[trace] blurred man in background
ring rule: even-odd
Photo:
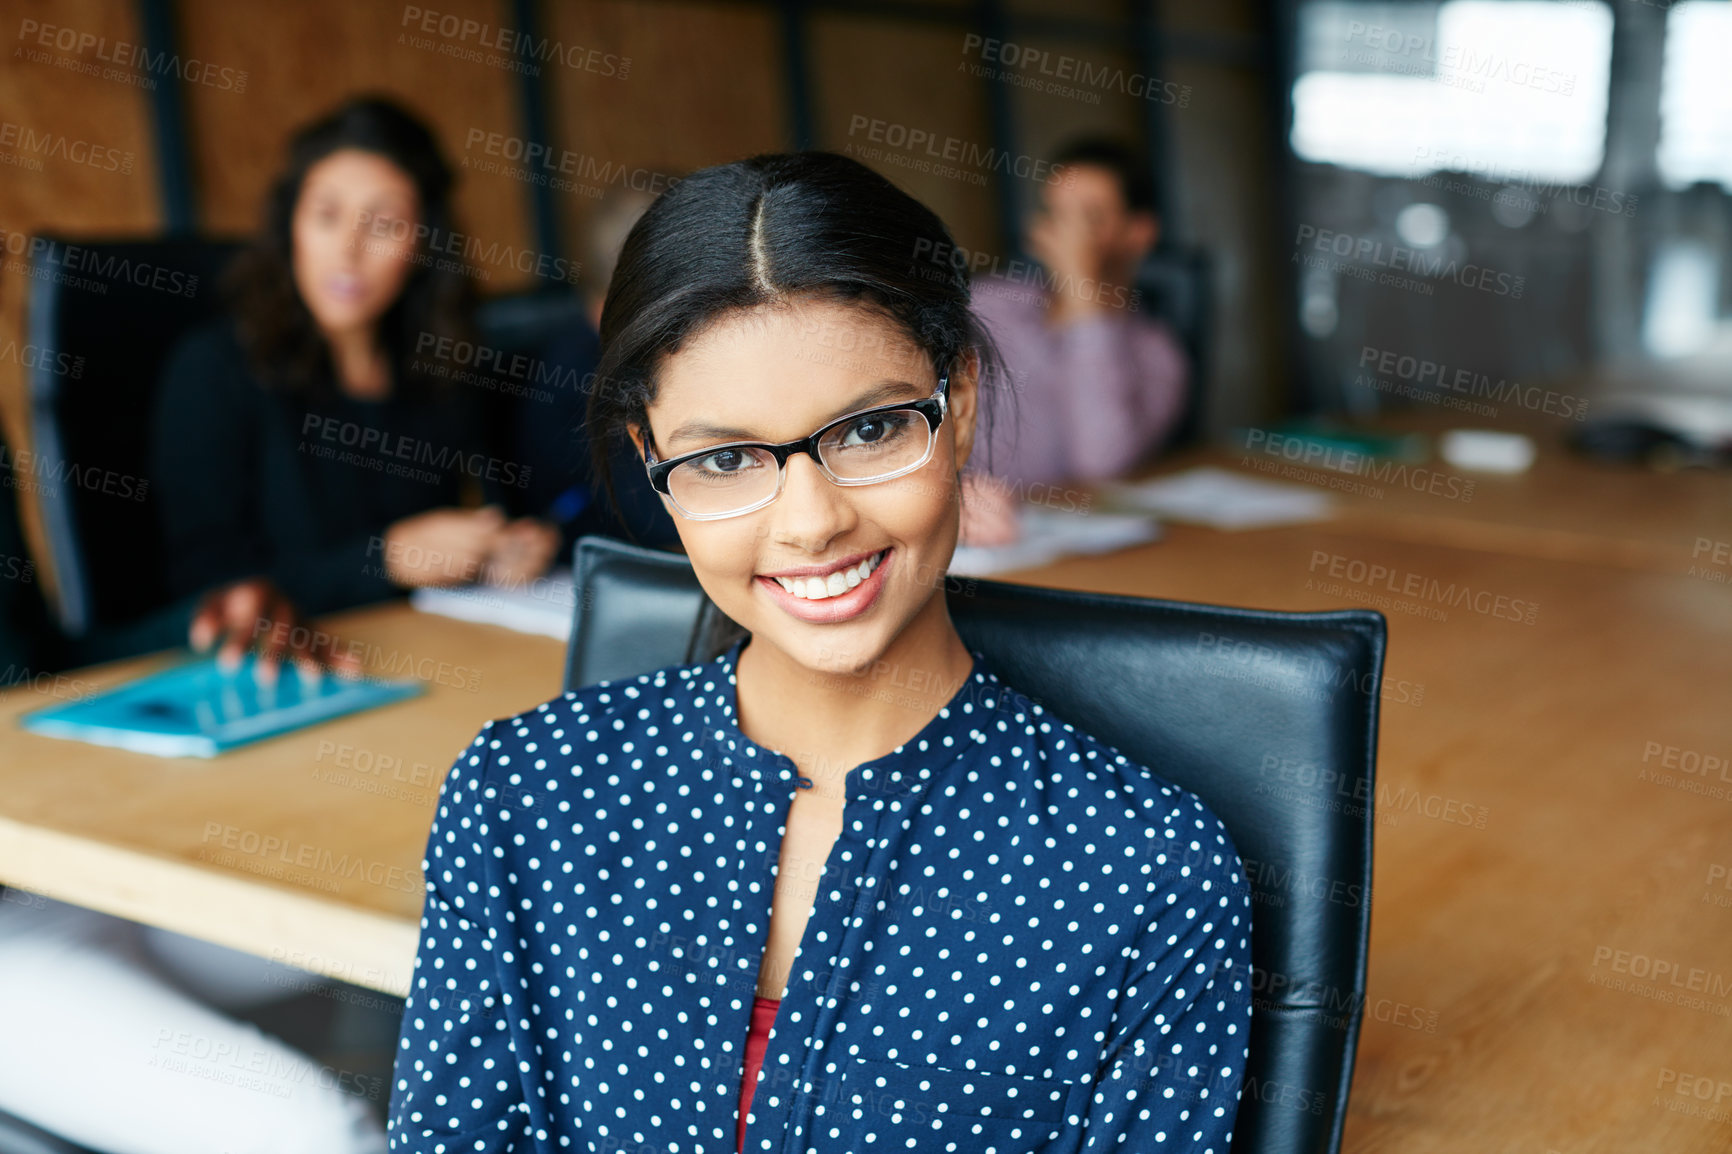
[[[988,474],[965,474],[963,543],[989,545],[1016,539],[1016,506],[1027,499],[1053,505],[1049,487],[1118,478],[1134,470],[1167,441],[1182,414],[1189,369],[1181,344],[1168,325],[1142,311],[1135,287],[1138,270],[1160,235],[1152,182],[1147,166],[1125,147],[1104,138],[1073,141],[1054,158],[1054,179],[1040,186],[1040,203],[1026,229],[1026,247],[1045,271],[1028,277],[996,272],[976,278],[973,305],[1001,347],[1015,398],[1016,419],[996,421],[989,437]]]

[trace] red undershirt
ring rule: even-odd
[[[751,1022],[745,1050],[745,1063],[742,1080],[738,1112],[737,1139],[737,1154],[743,1154],[747,1118],[769,1033],[777,1013],[780,999],[754,998]]]

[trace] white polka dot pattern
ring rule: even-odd
[[[916,737],[846,775],[843,829],[825,866],[754,1089],[744,1149],[762,1154],[1227,1152],[1239,1096],[1250,1018],[1249,887],[1227,830],[1199,799],[1054,716],[995,677],[977,651],[971,675]],[[583,1151],[733,1154],[743,1056],[796,770],[793,760],[753,742],[737,727],[734,675],[743,640],[713,661],[592,685],[483,728],[444,781],[423,864],[428,890],[389,1104],[391,1149],[434,1152]]]

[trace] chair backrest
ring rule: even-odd
[[[1386,625],[1376,612],[1281,613],[1069,591],[952,576],[945,579],[951,616],[966,644],[982,653],[1000,678],[1056,715],[1202,798],[1223,819],[1239,848],[1253,891],[1253,1025],[1233,1149],[1238,1154],[1333,1154],[1339,1146],[1363,1008],[1370,912],[1376,732]],[[567,689],[713,658],[742,634],[705,596],[686,557],[592,536],[579,539],[574,556],[577,606],[566,670]]]
[[[148,480],[149,428],[161,368],[177,339],[220,309],[218,276],[239,247],[238,242],[198,237],[111,241],[35,236],[30,241],[29,343],[38,351],[27,372],[31,409],[30,488],[34,491],[59,594],[58,608],[63,631],[81,637],[98,624],[131,620],[168,599],[160,578],[159,532]]]
[[[1140,306],[1143,311],[1169,323],[1187,354],[1189,365],[1185,409],[1163,449],[1170,450],[1196,442],[1202,430],[1202,402],[1207,393],[1208,376],[1212,369],[1210,357],[1212,328],[1214,321],[1212,264],[1207,250],[1170,244],[1149,253],[1139,267],[1135,286],[1140,296]]]

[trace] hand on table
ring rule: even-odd
[[[306,626],[294,604],[266,577],[254,577],[233,582],[207,592],[196,605],[189,628],[189,645],[197,652],[206,652],[220,639],[217,660],[220,667],[233,672],[248,651],[257,651],[257,675],[268,684],[276,680],[280,663],[285,656],[307,677],[315,679],[324,668],[346,677],[358,677],[362,671],[359,656],[339,646],[334,635]]]
[[[1018,501],[1002,481],[984,474],[964,472],[962,488],[961,532],[958,544],[985,546],[1009,544],[1021,539],[1021,528]]]
[[[527,584],[547,571],[560,544],[560,533],[554,525],[538,519],[525,517],[517,519],[504,526],[496,537],[493,550],[483,565],[481,579],[488,584],[507,588]]]
[[[440,508],[398,520],[387,528],[385,543],[386,574],[390,581],[402,588],[460,585],[475,581],[496,547],[506,523],[502,510],[495,505],[478,509]]]

